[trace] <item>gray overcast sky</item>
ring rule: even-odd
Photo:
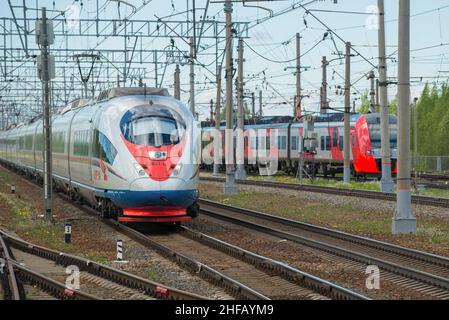
[[[321,78],[321,58],[325,55],[330,59],[336,58],[336,51],[344,51],[344,43],[335,36],[322,41],[326,29],[310,15],[305,14],[304,9],[296,9],[267,21],[252,28],[246,41],[257,54],[247,47],[245,49],[245,73],[249,79],[246,84],[246,89],[253,91],[262,89],[265,97],[265,113],[272,115],[283,115],[291,113],[291,106],[277,105],[286,99],[291,100],[295,93],[295,79],[293,73],[294,62],[286,63],[271,62],[267,60],[283,62],[295,58],[295,33],[300,31],[302,38],[302,51],[306,52],[318,42],[321,42],[302,59],[303,65],[311,67],[309,71],[303,73],[303,87],[312,97],[305,100],[306,109],[317,111]],[[415,77],[427,77],[423,81],[446,81],[448,74],[438,71],[449,71],[447,56],[449,48],[446,44],[449,40],[445,30],[449,30],[449,4],[447,0],[435,0],[429,1],[411,0],[412,17],[411,38],[412,57],[411,74]],[[368,14],[374,12],[377,0],[337,0],[322,0],[315,2],[307,7],[331,29],[346,41],[350,41],[365,58],[377,66],[377,31],[375,27],[376,17]],[[153,0],[132,19],[154,19],[155,15],[160,16],[176,15],[166,19],[185,20],[187,3],[191,6],[192,0]],[[198,95],[196,99],[201,118],[208,117],[208,101],[215,96],[215,86],[207,79],[213,79],[213,74],[197,66],[196,70]],[[396,59],[398,0],[386,0],[386,9],[388,54]],[[234,20],[253,23],[270,15],[266,9],[245,7],[240,3],[234,3]],[[261,2],[251,4],[267,8],[276,13],[288,8],[297,3],[306,3],[310,1],[286,0],[282,1]],[[336,59],[329,68],[329,85],[333,88],[344,83],[338,74],[344,75],[344,66]],[[357,80],[372,68],[370,64],[360,57],[353,57],[352,80]],[[117,1],[98,0],[103,5],[100,14],[100,18],[118,18]],[[40,0],[39,5],[52,9],[55,2],[55,9],[64,10],[68,6],[82,1]],[[88,49],[96,46],[97,38],[86,38],[76,39],[71,38],[68,46]],[[224,21],[223,3],[216,0],[212,0],[207,15]],[[84,0],[81,12],[81,18],[95,18],[96,0]],[[163,48],[169,44],[169,39],[146,39],[142,44],[148,48]],[[198,59],[215,73],[214,50],[205,50],[210,55],[200,55]],[[183,101],[188,102],[188,66],[182,66]],[[110,37],[99,48],[123,48],[123,40]],[[168,87],[172,86],[174,66],[168,66],[164,80],[164,86]],[[342,97],[336,95],[332,89],[329,94],[332,107],[341,107]],[[424,82],[413,79],[412,96],[418,96]],[[197,20],[202,15],[206,0],[196,0]],[[355,86],[360,93],[368,88],[368,80],[362,79]],[[389,62],[389,76],[396,77],[396,61]],[[123,18],[131,11],[122,3],[120,13]],[[177,46],[188,51],[187,45],[179,39],[175,39]],[[150,79],[153,71],[148,69],[148,79],[144,79],[150,87],[155,81]],[[64,48],[65,39],[57,39],[56,46]],[[390,99],[396,94],[396,87],[390,86]],[[143,0],[127,0],[138,7]],[[214,43],[203,40],[202,45],[213,45]],[[9,10],[2,10],[6,16],[11,16]],[[8,0],[0,0],[5,8]],[[34,5],[35,0],[26,2]]]

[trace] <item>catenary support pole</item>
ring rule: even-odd
[[[262,90],[259,90],[259,116],[262,117],[263,115],[263,95]]]
[[[375,83],[375,76],[374,71],[370,71],[368,78],[370,81],[370,109],[372,113],[376,113],[376,102]]]
[[[175,69],[174,80],[174,95],[175,99],[180,100],[180,69],[178,64],[177,64]]]
[[[350,183],[350,171],[351,164],[350,153],[350,112],[351,102],[350,104],[351,93],[350,89],[351,85],[351,43],[347,41],[346,46],[346,56],[345,79],[345,96],[344,129],[344,183]]]
[[[380,113],[379,104],[380,106],[379,97],[379,79],[376,79],[376,103],[375,101],[376,105],[376,111],[374,112],[379,113]]]
[[[413,116],[414,114],[414,154],[413,161],[415,173],[415,178],[418,179],[418,103],[417,105],[418,98],[415,98],[414,101]]]
[[[238,191],[235,181],[234,151],[233,142],[233,94],[232,90],[233,84],[232,82],[233,78],[233,45],[232,22],[232,0],[225,0],[226,30],[226,76],[225,74],[226,82],[226,120],[225,143],[226,178],[224,189],[224,194],[236,194]]]
[[[391,174],[392,169],[390,139],[390,124],[388,104],[387,73],[387,65],[385,43],[385,21],[384,0],[378,0],[379,16],[379,28],[378,32],[379,50],[379,96],[381,120],[381,143],[382,165],[381,192],[386,193],[392,193],[394,185]]]
[[[301,47],[300,40],[301,42],[301,37],[299,33],[296,33],[296,100],[294,116],[297,118],[302,112],[301,107],[302,109],[301,102],[302,98],[301,91],[302,90],[301,85]]]
[[[190,51],[189,60],[190,72],[189,76],[190,80],[190,110],[194,117],[196,118],[195,107],[195,80],[194,59],[195,61],[194,52],[194,48],[195,44],[193,38],[190,38]]]
[[[246,179],[246,174],[244,160],[244,115],[243,92],[243,84],[244,86],[243,74],[244,54],[243,39],[238,39],[238,67],[237,96],[238,102],[237,119],[236,142],[236,157],[237,169],[235,175],[236,179],[242,180]]]
[[[327,68],[328,64],[326,56],[323,56],[322,63],[322,77],[321,96],[321,104],[320,113],[323,114],[329,113],[328,112],[327,91],[327,84],[328,86],[327,79]]]
[[[399,39],[398,43],[399,47],[398,56],[398,158],[397,195],[397,207],[393,217],[392,228],[393,234],[416,234],[416,219],[412,212],[411,203],[411,170],[410,147],[410,0],[399,0]]]
[[[53,220],[52,209],[52,174],[51,141],[51,125],[50,102],[50,80],[49,59],[50,59],[48,50],[49,48],[49,40],[48,27],[45,6],[42,9],[42,13],[41,36],[44,42],[41,42],[42,66],[43,98],[43,117],[44,151],[44,216],[46,220],[51,221]]]
[[[214,160],[213,175],[218,176],[220,171],[221,159],[222,158],[220,153],[222,149],[222,142],[221,144],[222,138],[220,129],[221,117],[221,95],[222,71],[222,67],[220,64],[217,68],[217,73],[216,77],[217,85],[216,99],[215,120],[214,143]]]
[[[252,110],[252,119],[254,120],[256,115],[255,106],[255,94],[253,91],[251,94]]]

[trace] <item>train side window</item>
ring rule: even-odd
[[[281,149],[281,136],[278,136],[277,139],[277,148],[280,149]]]
[[[341,136],[340,135],[339,146],[340,151],[343,151],[344,149],[344,138],[345,137]]]
[[[53,132],[52,135],[52,151],[56,153],[64,153],[65,149],[65,133],[63,132]]]
[[[26,150],[30,150],[30,152],[33,148],[33,135],[26,135],[25,138],[25,148]]]
[[[97,130],[94,130],[93,144],[93,148],[92,157],[100,159],[112,165],[114,161],[117,154],[117,151],[108,138],[102,133]]]
[[[331,150],[331,138],[330,136],[326,136],[326,150],[329,151]]]
[[[286,136],[282,136],[282,150],[286,150],[287,148],[287,138]]]
[[[88,156],[89,154],[89,132],[88,130],[84,130],[82,131],[75,131],[74,136],[74,146],[73,153],[74,155],[83,156]]]
[[[266,150],[270,150],[271,146],[270,147],[271,143],[270,136],[267,136],[266,139]]]
[[[43,134],[36,134],[35,143],[35,149],[38,151],[42,151],[43,149]]]
[[[298,149],[297,146],[297,138],[298,137],[294,136],[292,138],[292,150],[296,150]]]
[[[325,136],[321,136],[321,151],[325,151]]]
[[[333,147],[337,147],[338,145],[338,130],[339,129],[335,128],[333,130],[333,140],[332,145]]]

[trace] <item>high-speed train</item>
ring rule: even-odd
[[[124,222],[177,222],[190,220],[198,214],[199,208],[197,201],[199,195],[198,188],[199,175],[198,158],[199,153],[194,143],[199,133],[199,128],[191,113],[183,103],[169,96],[167,89],[139,88],[114,88],[103,92],[97,97],[88,101],[78,100],[65,107],[52,117],[52,161],[54,186],[71,195],[74,199],[83,200],[99,210],[103,216],[113,216]],[[42,119],[40,118],[25,124],[0,132],[0,159],[9,166],[13,167],[28,175],[41,179],[43,171],[43,152],[44,140]]]
[[[323,114],[313,118],[314,125],[313,129],[315,144],[315,150],[312,158],[301,154],[302,147],[305,138],[303,132],[303,122],[294,122],[292,117],[264,117],[245,122],[244,139],[244,156],[246,170],[255,172],[259,170],[260,163],[257,158],[258,154],[267,152],[271,154],[275,153],[278,160],[278,169],[288,173],[297,171],[301,156],[305,158],[305,165],[309,173],[321,173],[325,175],[333,175],[343,171],[344,129],[343,114]],[[369,176],[380,177],[382,168],[380,114],[353,114],[350,119],[351,172],[354,176],[363,177]],[[389,118],[391,157],[391,169],[393,174],[397,173],[397,118],[391,114]],[[204,163],[204,154],[213,159],[214,147],[213,141],[215,126],[203,122],[203,167],[212,167]],[[224,128],[223,124],[220,128],[222,139],[221,146],[225,145]],[[224,163],[224,152],[221,151],[222,163]],[[234,136],[234,149],[236,145],[236,140]],[[248,161],[250,157],[256,161]]]

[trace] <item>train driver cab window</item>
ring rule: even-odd
[[[128,140],[133,143],[138,145],[153,146],[157,147],[175,144],[179,143],[179,136],[175,120],[170,119],[154,117],[136,119],[136,120],[128,124],[127,132],[129,133]]]
[[[170,111],[164,108],[158,108],[157,104],[151,107],[144,105],[133,108],[125,114],[120,123],[122,133],[127,141],[137,145],[156,147],[174,145],[180,143],[185,126],[184,121],[179,114],[173,111]]]

